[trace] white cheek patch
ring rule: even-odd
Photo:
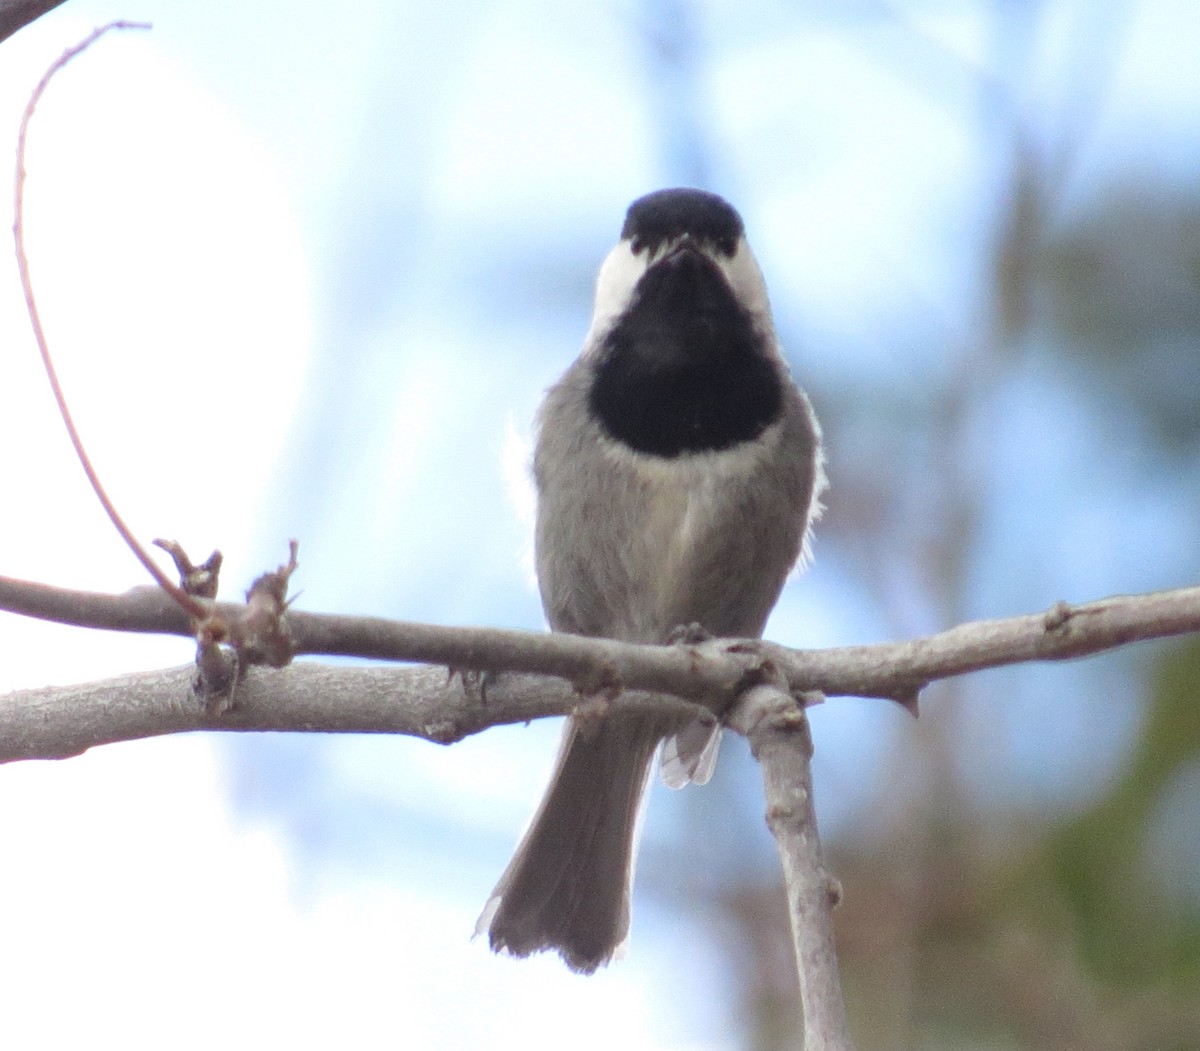
[[[613,324],[628,305],[638,282],[645,272],[649,263],[648,252],[634,255],[628,241],[622,240],[611,250],[601,266],[596,283],[594,312],[586,343],[588,348],[594,348],[598,343],[598,337]]]
[[[735,253],[732,258],[717,254],[714,258],[723,271],[728,282],[739,302],[751,313],[760,317],[770,317],[768,296],[764,278],[758,263],[747,241],[743,237],[738,243]]]

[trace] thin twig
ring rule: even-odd
[[[195,619],[204,620],[209,612],[205,605],[187,594],[159,567],[126,524],[106,492],[88,456],[71,414],[60,384],[36,303],[25,245],[24,226],[24,191],[26,176],[25,160],[28,128],[39,103],[54,76],[74,58],[111,30],[150,29],[150,24],[115,20],[94,30],[84,39],[61,54],[48,68],[36,86],[25,107],[19,128],[14,181],[14,222],[13,229],[16,259],[28,314],[44,368],[62,419],[78,458],[92,488],[113,525],[127,545],[161,588]]]

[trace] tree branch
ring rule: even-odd
[[[375,618],[286,612],[283,625],[297,654],[341,655],[441,666],[405,669],[293,667],[282,672],[248,669],[237,688],[234,711],[224,715],[209,711],[189,686],[193,671],[154,672],[78,687],[19,691],[0,698],[0,761],[74,755],[94,744],[200,729],[407,733],[444,743],[497,724],[568,713],[581,703],[578,693],[615,697],[618,705],[697,703],[722,716],[749,686],[778,678],[795,697],[811,692],[893,699],[914,711],[919,691],[931,681],[987,668],[1038,660],[1060,660],[1094,654],[1135,641],[1200,631],[1200,586],[1142,595],[1114,597],[1076,606],[1059,603],[1043,614],[965,624],[913,641],[807,651],[751,640],[713,640],[699,644],[648,646],[553,633],[536,633],[486,628],[449,628]],[[76,626],[188,636],[194,631],[185,613],[157,588],[137,588],[120,596],[74,591],[0,577],[0,609]],[[216,611],[236,627],[246,608],[223,602]],[[465,673],[514,673],[487,680],[484,691],[472,675],[447,677],[446,667]]]
[[[279,670],[250,668],[237,688],[237,707],[218,715],[191,698],[195,668],[190,666],[126,675],[94,683],[16,691],[0,699],[0,762],[36,758],[68,758],[96,745],[197,730],[368,733],[400,733],[446,744],[490,726],[561,714],[580,702],[564,684],[544,677],[516,676],[510,685],[505,676],[485,693],[440,668],[339,667],[306,663]]]
[[[0,41],[6,39],[25,26],[61,4],[65,0],[0,0]]]
[[[804,1020],[804,1051],[853,1051],[839,978],[832,911],[841,898],[841,885],[824,866],[813,799],[811,770],[812,740],[805,711],[780,685],[764,684],[748,690],[730,719],[731,725],[746,737],[762,772],[767,805],[766,818],[778,846],[787,894]]]

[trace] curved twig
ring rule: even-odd
[[[54,76],[74,58],[111,30],[150,29],[150,24],[115,20],[92,31],[86,38],[62,53],[47,69],[33,91],[25,107],[19,127],[14,180],[14,236],[16,260],[28,314],[41,359],[61,417],[81,465],[94,492],[117,532],[160,587],[196,620],[204,620],[210,612],[205,604],[183,591],[159,566],[137,539],[112,502],[87,454],[61,387],[37,306],[25,247],[24,226],[24,189],[26,177],[25,160],[28,128],[40,101]]]

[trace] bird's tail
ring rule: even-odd
[[[488,931],[491,948],[522,957],[544,950],[556,950],[572,970],[588,974],[610,961],[627,937],[630,920],[630,896],[638,821],[652,760],[659,741],[678,726],[659,717],[623,714],[619,716],[571,718],[567,724],[554,776],[538,811],[479,920],[476,932]]]

